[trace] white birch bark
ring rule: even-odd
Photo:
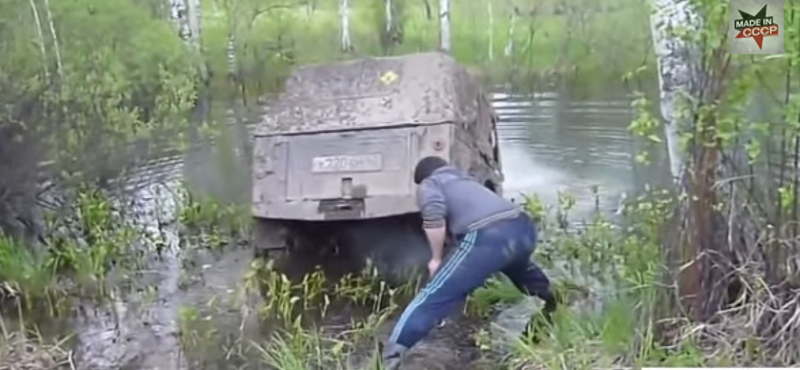
[[[392,11],[392,0],[384,0],[385,4],[385,23],[386,21],[385,28],[387,34],[390,34],[392,27],[393,16]]]
[[[170,8],[170,17],[175,26],[178,31],[179,36],[182,40],[186,41],[190,40],[191,30],[188,19],[188,9],[185,0],[167,0]]]
[[[40,50],[42,55],[42,59],[43,67],[45,78],[48,82],[50,79],[49,69],[48,66],[47,53],[43,34],[41,21],[38,10],[34,1],[35,0],[29,0],[29,2],[34,18],[39,38],[39,42]]]
[[[493,15],[492,0],[487,0],[487,10],[489,22],[488,39],[488,60],[493,62],[494,56],[493,52],[494,48],[493,42],[494,34],[494,20]]]
[[[343,52],[347,52],[351,50],[351,42],[349,24],[350,9],[349,8],[349,0],[339,0],[340,23],[341,25],[341,47]]]
[[[440,49],[449,52],[451,49],[451,40],[450,17],[450,0],[440,0],[439,14],[440,24]]]
[[[228,30],[226,50],[226,57],[228,76],[231,77],[236,76],[237,68],[237,43],[236,32],[237,26],[236,17],[238,5],[238,0],[232,0],[228,2],[228,7],[227,11],[228,15]]]
[[[513,52],[514,46],[514,35],[516,19],[516,13],[512,12],[510,16],[510,23],[507,37],[507,41],[506,45],[504,49],[504,56],[507,58],[511,56]]]
[[[236,71],[236,42],[234,34],[231,32],[229,32],[227,41],[226,52],[226,56],[228,72],[230,75],[234,75]]]
[[[201,9],[200,0],[168,0],[170,11],[170,18],[178,32],[179,37],[186,43],[197,56],[198,60],[201,60]],[[198,70],[202,79],[205,80],[208,78],[208,72],[205,63],[201,61],[198,64]]]
[[[652,0],[655,9],[651,16],[651,31],[657,62],[660,93],[660,109],[663,120],[672,177],[677,181],[683,173],[686,159],[680,145],[680,132],[691,126],[690,115],[680,113],[686,98],[690,99],[696,96],[700,67],[699,51],[695,46],[673,34],[672,29],[677,28],[688,29],[690,33],[701,28],[701,20],[692,7],[690,0]]]
[[[314,4],[310,1],[308,1],[304,3],[303,7],[305,11],[306,19],[308,22],[312,18],[314,10]]]
[[[60,52],[60,47],[58,37],[55,28],[51,10],[49,0],[44,0],[45,8],[48,21],[49,28],[53,42],[54,52],[56,59],[56,63],[57,73],[59,78],[63,77],[63,73],[62,60]]]
[[[203,62],[202,53],[202,22],[201,24],[202,15],[201,0],[187,0],[188,16],[188,24],[191,34],[190,41],[199,61],[199,70],[200,76],[203,81],[207,81],[209,77],[207,67],[205,62]]]
[[[200,50],[201,34],[201,7],[200,0],[187,0],[187,10],[188,14],[187,19],[187,25],[190,33],[189,40],[195,50]]]

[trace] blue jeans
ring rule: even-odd
[[[518,289],[529,295],[540,296],[550,291],[550,283],[544,272],[531,261],[530,257],[535,248],[537,234],[535,226],[527,215],[522,214],[517,218],[495,222],[482,229],[476,230],[458,238],[458,247],[405,309],[399,320],[396,324],[387,344],[387,348],[401,346],[406,349],[410,348],[428,334],[432,328],[448,315],[473,291],[482,286],[491,275],[498,272],[504,273]]]

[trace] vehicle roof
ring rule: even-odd
[[[365,128],[375,128],[413,124],[419,125],[449,122],[467,122],[477,114],[476,96],[478,87],[473,78],[450,55],[436,51],[389,57],[373,57],[328,64],[305,66],[296,69],[287,80],[285,90],[278,100],[266,105],[254,132],[256,136]]]

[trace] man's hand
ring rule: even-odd
[[[441,264],[442,261],[439,259],[431,259],[428,264],[428,268],[431,278],[439,268]]]

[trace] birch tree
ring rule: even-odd
[[[404,26],[405,16],[404,7],[405,5],[404,0],[374,0],[369,8],[373,10],[374,15],[370,17],[374,22],[376,33],[383,55],[392,55],[396,46],[402,44],[404,36]]]
[[[341,41],[341,50],[344,52],[348,52],[352,50],[352,47],[350,33],[350,26],[349,19],[350,15],[349,0],[339,0],[340,29]]]
[[[676,182],[682,174],[685,167],[685,156],[681,151],[679,133],[681,129],[687,130],[691,125],[691,115],[679,115],[681,100],[685,103],[694,101],[698,94],[698,74],[701,62],[698,48],[687,40],[682,39],[676,31],[682,29],[689,33],[696,33],[701,27],[700,20],[691,5],[691,0],[653,0],[654,11],[651,16],[651,31],[657,62],[660,97],[660,110],[663,121],[671,173]]]
[[[743,142],[738,139],[740,129],[730,128],[742,124],[743,108],[750,93],[743,91],[727,91],[732,79],[742,86],[748,86],[748,79],[731,73],[731,56],[728,51],[727,29],[729,21],[728,8],[716,1],[668,0],[654,0],[655,11],[651,20],[654,47],[657,59],[662,115],[670,160],[671,173],[681,197],[669,233],[672,237],[664,244],[665,260],[670,268],[669,279],[677,284],[681,304],[695,321],[706,322],[723,312],[726,304],[736,298],[737,270],[753,262],[754,248],[758,248],[758,227],[748,198],[754,188],[736,179],[746,174],[740,170],[749,166]]]
[[[392,10],[392,0],[384,0],[385,12],[385,30],[386,34],[391,34],[392,30],[393,19],[392,18],[393,13]]]
[[[202,60],[201,43],[201,16],[202,16],[200,0],[168,0],[168,4],[170,11],[170,19],[177,30],[179,36],[193,52],[198,61],[197,67],[200,77],[205,81],[208,77],[208,73],[205,62]]]
[[[237,72],[237,61],[235,28],[234,21],[231,20],[229,26],[226,44],[226,58],[227,72],[230,78],[235,79]]]
[[[36,31],[38,36],[38,42],[42,58],[41,61],[42,62],[44,75],[46,80],[49,81],[50,77],[46,47],[44,36],[42,29],[41,18],[38,9],[34,0],[29,0],[29,4],[33,15],[36,27]]]
[[[512,56],[514,48],[514,34],[517,17],[517,12],[515,8],[510,15],[510,19],[508,32],[507,37],[507,42],[504,49],[504,56],[509,59]]]
[[[493,62],[494,56],[493,52],[494,46],[494,18],[492,5],[492,1],[490,0],[487,3],[487,10],[489,22],[488,37],[488,60]]]
[[[439,12],[440,28],[440,44],[439,46],[442,51],[450,52],[451,48],[451,36],[450,13],[450,0],[440,0]]]
[[[736,60],[728,51],[729,10],[727,3],[714,0],[652,0],[655,8],[651,24],[659,77],[661,108],[673,176],[679,193],[675,215],[665,224],[662,245],[668,267],[666,278],[668,286],[677,286],[679,295],[667,294],[659,308],[668,309],[678,302],[689,317],[700,325],[692,329],[694,338],[723,338],[720,348],[745,348],[754,344],[769,353],[770,360],[780,364],[797,363],[797,347],[791,347],[800,333],[796,287],[791,284],[800,265],[797,224],[797,190],[798,178],[795,172],[788,189],[760,177],[772,177],[770,159],[756,161],[760,150],[752,150],[759,132],[769,141],[775,140],[771,126],[783,127],[779,136],[798,138],[797,129],[800,125],[800,99],[790,93],[792,79],[800,54],[796,51],[786,56],[744,56]],[[773,98],[782,117],[753,112],[750,105],[756,94],[765,92]],[[796,29],[795,13],[800,10],[796,4],[790,4],[786,29]],[[788,156],[782,144],[777,154],[781,157],[781,171]],[[784,71],[784,76],[765,77],[764,70]],[[797,33],[786,32],[795,47],[800,46]],[[779,204],[776,216],[766,205]],[[795,145],[795,154],[800,153],[800,145]],[[795,169],[799,160],[792,159]],[[768,167],[764,173],[758,167]]]
[[[696,45],[689,40],[680,36],[679,30],[686,30],[695,34],[700,30],[701,26],[690,0],[653,0],[654,11],[651,16],[651,31],[656,57],[660,96],[660,107],[669,157],[671,174],[678,191],[685,191],[690,194],[699,189],[691,189],[689,181],[681,183],[680,179],[686,174],[687,166],[686,156],[682,152],[681,135],[692,131],[695,125],[693,113],[699,103],[699,74],[701,67],[700,55]],[[707,234],[707,222],[710,215],[706,213],[702,204],[692,201],[678,205],[672,226],[674,234],[679,236],[663,246],[664,258],[668,267],[664,277],[668,284],[676,284],[679,291],[680,302],[670,302],[680,304],[698,316],[700,310],[695,309],[700,303],[699,297],[701,280],[700,267],[693,259],[700,253],[694,242],[703,238],[700,234]],[[691,218],[697,225],[687,224]],[[683,249],[682,245],[689,245],[688,251]],[[687,264],[685,268],[679,269],[682,264]],[[663,306],[675,307],[671,304]]]
[[[177,30],[180,38],[185,41],[189,41],[191,37],[191,29],[189,21],[188,7],[185,0],[167,0],[170,11],[170,18]]]
[[[45,7],[48,23],[50,34],[52,39],[53,45],[54,54],[56,59],[56,70],[58,74],[59,78],[63,78],[63,71],[62,60],[60,52],[60,48],[57,34],[53,19],[52,13],[49,0],[44,0]]]

